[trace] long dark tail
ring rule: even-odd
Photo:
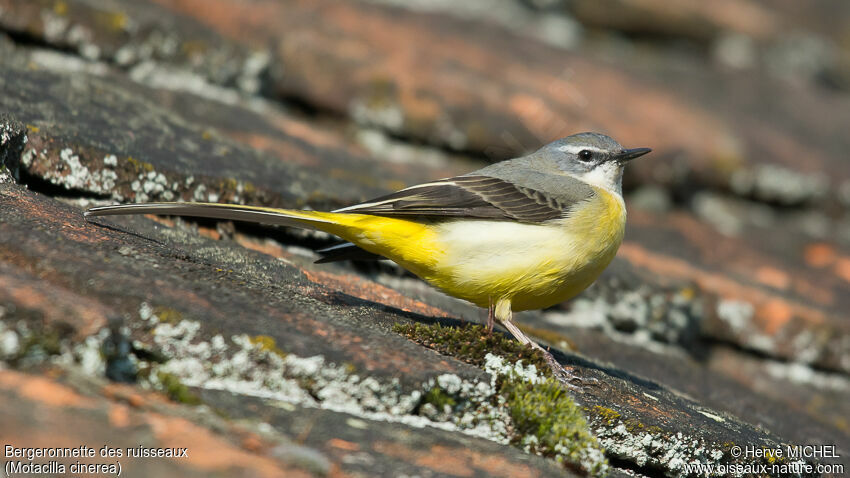
[[[210,203],[150,203],[146,204],[134,204],[107,206],[91,208],[85,212],[85,217],[138,214],[149,214],[200,217],[299,227],[303,228],[322,229],[321,224],[337,224],[331,217],[321,217],[325,214],[332,217],[333,213],[323,213],[311,211],[301,211],[250,206]]]

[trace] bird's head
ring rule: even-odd
[[[549,160],[554,162],[560,170],[585,182],[614,191],[620,192],[623,168],[626,162],[651,152],[650,148],[638,148],[626,149],[611,137],[598,133],[586,132],[572,135],[548,144],[537,153],[543,155]]]

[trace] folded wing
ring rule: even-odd
[[[469,175],[456,177],[410,187],[363,203],[333,211],[391,216],[416,216],[432,219],[466,218],[515,221],[527,223],[540,223],[565,217],[575,205],[592,197],[593,191],[590,187],[568,187],[563,190],[577,193],[555,195],[518,185],[502,179],[486,176]],[[318,263],[344,260],[376,260],[382,257],[364,251],[350,242],[319,251],[323,256]],[[564,178],[567,182],[573,178]]]
[[[391,216],[421,216],[433,218],[472,218],[516,221],[528,223],[540,223],[555,219],[563,218],[577,202],[588,199],[593,190],[588,188],[589,194],[583,197],[556,198],[543,192],[528,188],[495,177],[470,175],[456,177],[410,187],[397,192],[356,205],[333,211]]]

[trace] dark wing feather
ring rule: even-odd
[[[412,187],[357,205],[335,211],[393,216],[459,217],[516,221],[532,223],[539,223],[563,217],[577,201],[561,201],[539,191],[517,185],[495,177],[470,175],[456,177]]]

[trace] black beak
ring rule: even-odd
[[[622,163],[626,162],[651,152],[651,148],[634,148],[632,149],[625,149],[618,153],[614,154],[612,158]]]

